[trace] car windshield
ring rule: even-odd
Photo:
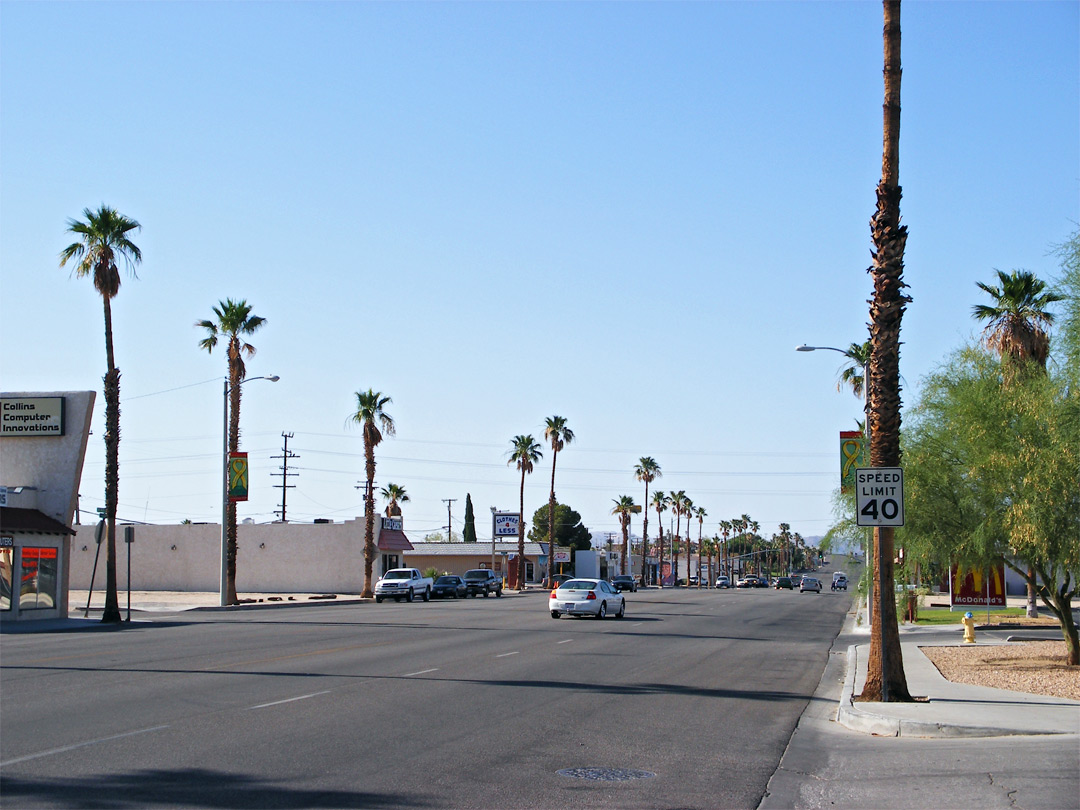
[[[486,578],[489,572],[485,569],[477,569],[466,572],[465,577],[468,578]]]
[[[632,577],[628,575],[620,575],[615,577],[613,581],[623,581],[625,582],[632,581]]]
[[[559,586],[559,590],[593,590],[596,586],[596,582],[587,580],[570,580]]]
[[[385,579],[394,580],[406,580],[411,578],[410,572],[404,571],[390,571],[385,575]]]
[[[436,580],[435,584],[451,585],[456,584],[459,580],[459,578],[455,576],[441,576]]]

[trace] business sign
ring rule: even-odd
[[[249,477],[248,456],[246,452],[229,453],[228,472],[228,495],[230,502],[244,501],[248,500]]]
[[[990,567],[970,567],[955,565],[951,567],[949,577],[950,608],[967,608],[972,606],[991,607],[1006,607],[1004,562]]]
[[[553,553],[552,563],[570,563],[571,559],[571,552],[570,548],[556,547]]]
[[[402,518],[398,517],[390,518],[392,517],[382,517],[381,528],[383,530],[396,530],[401,531],[403,528],[403,523]]]
[[[495,537],[517,537],[519,532],[520,518],[520,513],[496,512],[493,516],[493,531]]]
[[[855,485],[855,473],[858,468],[866,467],[868,462],[866,455],[866,446],[864,434],[859,431],[840,431],[841,490],[845,492],[851,492]]]
[[[63,436],[65,431],[64,422],[64,397],[34,397],[30,398],[0,398],[0,437],[28,437]]]
[[[901,468],[859,468],[855,472],[857,526],[891,527],[904,526],[903,501],[903,473]]]

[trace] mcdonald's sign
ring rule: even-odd
[[[953,609],[969,608],[973,606],[984,607],[1006,607],[1005,578],[1004,562],[982,567],[959,566],[955,564],[951,566],[949,577],[950,605]]]

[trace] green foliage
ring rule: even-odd
[[[461,535],[451,531],[448,540],[446,535],[440,531],[436,531],[425,535],[423,542],[438,543],[445,543],[447,542],[454,543],[462,541]]]
[[[469,543],[475,543],[477,540],[475,525],[475,519],[471,495],[467,493],[465,508],[465,513],[463,535],[463,541]]]
[[[440,571],[435,567],[433,566],[425,569],[421,572],[423,576],[433,579],[433,580],[440,576]]]
[[[581,515],[569,506],[557,502],[555,508],[555,533],[554,544],[559,547],[569,547],[575,549],[587,549],[591,547],[591,533],[581,522]],[[532,526],[528,533],[529,542],[548,542],[549,521],[548,516],[548,504],[545,504],[534,512],[532,519]]]

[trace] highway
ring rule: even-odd
[[[150,615],[123,628],[3,636],[0,658],[0,792],[5,807],[256,808],[547,808],[586,804],[591,808],[756,808],[818,681],[852,599],[851,593],[669,589],[629,593],[626,619],[550,619],[546,592],[444,602],[335,605]]]

